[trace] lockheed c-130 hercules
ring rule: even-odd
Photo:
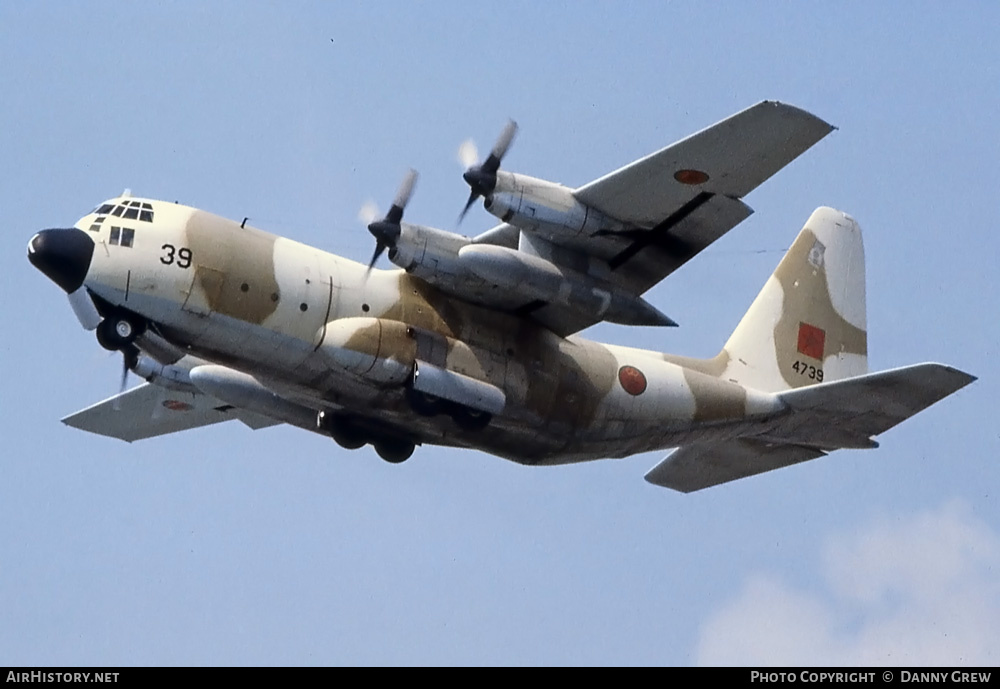
[[[73,311],[103,347],[123,353],[122,393],[63,419],[70,426],[130,442],[236,418],[253,429],[284,423],[328,435],[348,449],[371,444],[383,459],[403,462],[422,443],[474,448],[528,465],[563,464],[678,447],[645,476],[652,483],[688,492],[819,457],[840,448],[875,448],[876,436],[976,379],[960,370],[934,363],[868,373],[864,257],[860,228],[851,216],[830,208],[816,209],[719,354],[704,360],[590,341],[576,333],[598,322],[670,327],[676,323],[640,296],[754,212],[742,198],[834,129],[808,112],[779,102],[765,101],[576,189],[499,169],[517,128],[510,121],[486,159],[464,172],[471,191],[465,211],[478,199],[502,224],[474,238],[402,221],[416,175],[409,173],[386,216],[367,225],[377,244],[368,266],[183,205],[125,195],[103,203],[70,228],[42,230],[28,244],[29,261],[67,292]],[[128,370],[148,382],[124,392]],[[385,250],[397,270],[373,269]]]

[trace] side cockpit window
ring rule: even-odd
[[[120,246],[129,248],[133,247],[135,238],[135,228],[124,228],[117,226],[112,226],[110,230],[108,245]]]
[[[127,198],[116,202],[102,204],[94,212],[97,216],[89,228],[90,232],[99,233],[104,229],[104,223],[109,217],[117,223],[114,219],[129,220],[152,223],[154,219],[154,209],[151,203],[132,200]],[[110,227],[107,241],[108,245],[130,248],[134,246],[136,231],[135,227],[124,227],[120,225]]]

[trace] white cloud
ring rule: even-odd
[[[710,617],[702,628],[696,651],[696,661],[703,665],[994,665],[1000,656],[1000,537],[961,503],[952,502],[939,509],[889,520],[879,520],[852,534],[830,538],[823,548],[821,578],[825,586],[820,594],[795,589],[776,575],[759,573],[750,577],[736,598]]]

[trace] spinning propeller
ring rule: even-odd
[[[122,359],[122,367],[118,397],[116,397],[113,403],[113,409],[117,412],[120,408],[121,399],[120,395],[125,392],[129,371],[135,368],[140,354],[140,349],[133,344],[128,344],[121,349]]]
[[[410,169],[398,190],[392,205],[383,219],[370,221],[366,228],[376,238],[376,245],[374,253],[368,266],[368,273],[386,248],[394,249],[401,233],[401,222],[405,207],[409,200],[417,177],[417,171]],[[377,211],[373,204],[368,203],[364,205],[358,215],[363,220],[376,217]]]
[[[460,223],[472,205],[479,197],[488,197],[495,189],[497,181],[496,175],[503,157],[507,152],[517,132],[517,124],[513,119],[508,121],[485,161],[478,165],[473,164],[479,155],[474,143],[469,139],[460,146],[458,154],[462,164],[469,165],[463,176],[471,190],[469,198],[459,217]]]

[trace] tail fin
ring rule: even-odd
[[[867,374],[867,348],[864,252],[860,228],[851,216],[831,208],[821,207],[812,214],[787,253],[727,342],[719,358],[727,360],[723,377],[762,391],[774,392]]]

